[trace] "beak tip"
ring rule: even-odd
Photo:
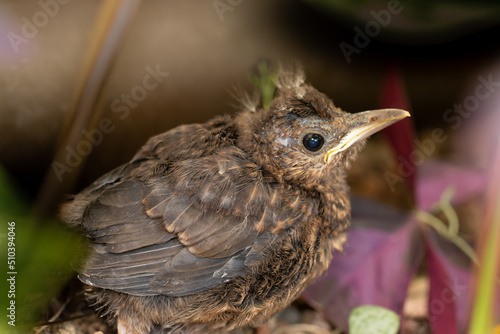
[[[388,108],[390,109],[382,109],[382,111],[385,111],[389,113],[391,115],[387,118],[391,118],[399,120],[407,117],[411,117],[411,115],[409,111],[402,109],[392,108]]]

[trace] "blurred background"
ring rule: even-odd
[[[105,135],[101,143],[93,148],[79,178],[72,191],[80,189],[105,172],[130,159],[135,151],[150,137],[183,123],[203,122],[215,115],[236,112],[230,89],[235,86],[252,89],[247,77],[259,60],[266,60],[273,64],[295,60],[304,66],[308,81],[331,97],[338,106],[350,112],[378,108],[382,80],[387,65],[394,61],[398,63],[407,88],[416,129],[446,125],[443,119],[444,112],[462,99],[468,88],[476,85],[478,75],[492,72],[498,66],[500,5],[495,1],[315,1],[216,0],[203,2],[183,0],[149,0],[142,2],[113,63],[110,75],[100,98],[101,117],[111,119],[114,129]],[[54,156],[57,140],[65,115],[69,112],[100,1],[96,0],[32,1],[0,0],[0,163],[34,196]],[[121,96],[142,85],[148,68],[170,73],[166,78],[143,96],[139,88],[134,92],[140,101],[131,100],[128,112],[115,110],[126,105]],[[381,17],[388,25],[372,25],[368,42],[359,37],[358,31],[365,32],[367,22],[378,22],[370,11],[391,13],[389,19]]]
[[[425,156],[444,158],[477,171],[487,171],[500,127],[500,2],[491,0],[473,1],[450,1],[270,0],[154,0],[142,1],[123,30],[108,67],[104,68],[91,106],[92,116],[79,129],[75,110],[75,97],[82,89],[82,77],[91,47],[97,38],[94,29],[103,0],[0,0],[0,165],[31,202],[44,196],[40,188],[53,189],[54,203],[44,203],[43,213],[53,215],[63,195],[77,192],[106,172],[129,160],[148,138],[181,124],[203,122],[216,115],[238,112],[238,104],[234,97],[234,86],[251,92],[254,88],[248,78],[262,59],[272,67],[294,61],[303,66],[309,83],[332,98],[336,105],[346,111],[355,112],[382,107],[383,86],[389,69],[395,70],[412,114],[411,124],[419,140],[432,139],[437,148]],[[398,163],[390,146],[379,136],[372,140],[351,171],[350,182],[354,192],[401,209],[412,209],[412,196],[408,190],[394,189],[384,177],[384,171],[390,169],[397,173]],[[478,205],[483,199],[479,196],[468,202],[463,214],[469,218],[460,231],[472,240],[477,234],[476,224],[481,218],[482,207]],[[77,146],[67,149],[64,141],[73,123]],[[432,138],[432,130],[441,129],[447,139],[439,142]],[[53,163],[57,149],[63,151],[63,158]],[[468,104],[467,111],[458,111],[457,106]],[[17,219],[8,212],[5,219]],[[425,309],[416,315],[425,317]]]

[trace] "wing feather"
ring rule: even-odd
[[[81,225],[93,241],[92,252],[79,278],[87,284],[139,296],[160,294],[174,296],[183,296],[206,290],[236,277],[248,274],[252,266],[262,260],[266,253],[265,248],[283,232],[302,220],[315,209],[312,202],[289,194],[290,189],[283,187],[276,183],[265,181],[260,169],[246,159],[241,151],[232,146],[209,155],[170,163],[167,175],[155,177],[145,180],[130,174],[116,175],[116,170],[110,179],[114,182],[101,182],[95,197],[87,203],[81,219]],[[80,206],[83,199],[75,198]],[[122,167],[122,171],[135,170]]]

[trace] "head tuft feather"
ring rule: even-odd
[[[230,94],[234,97],[237,102],[237,108],[243,111],[256,112],[259,106],[261,97],[259,91],[255,90],[251,94],[247,91],[240,87],[234,87]]]
[[[290,69],[284,69],[280,64],[277,78],[275,82],[277,89],[289,89],[301,87],[305,82],[305,74],[301,66],[295,63]]]

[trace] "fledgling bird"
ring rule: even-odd
[[[84,231],[90,240],[90,255],[80,272],[79,279],[90,286],[89,298],[116,322],[119,334],[152,333],[225,333],[246,325],[258,326],[291,303],[313,279],[326,270],[335,249],[341,249],[350,220],[350,206],[346,173],[350,162],[363,146],[366,137],[409,115],[406,111],[395,109],[376,110],[353,114],[342,111],[326,96],[304,82],[303,72],[299,70],[292,73],[282,72],[276,80],[277,94],[268,110],[247,102],[246,109],[233,116],[219,116],[203,124],[182,125],[150,139],[129,162],[104,175],[63,206],[61,213],[64,220]]]

